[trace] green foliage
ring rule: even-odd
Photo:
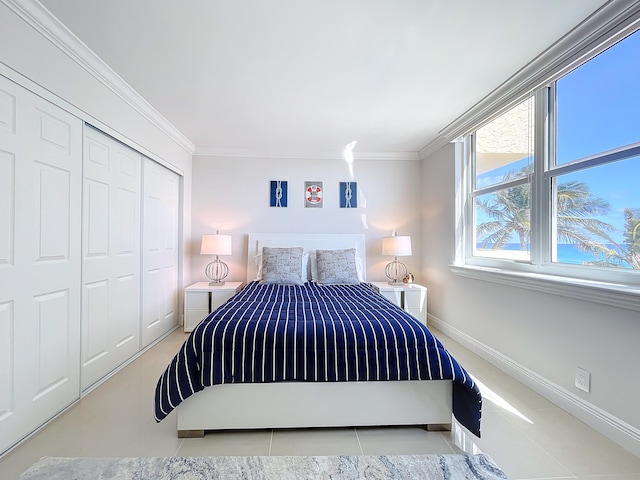
[[[587,184],[575,180],[557,184],[556,215],[556,233],[558,243],[567,243],[577,245],[579,249],[595,257],[592,265],[612,267],[623,267],[627,265],[634,269],[640,269],[640,209],[628,208],[624,210],[625,227],[623,244],[619,244],[610,236],[616,231],[615,227],[598,219],[610,212],[611,208],[607,201],[594,195]],[[476,226],[477,239],[481,248],[501,250],[516,237],[521,250],[525,251],[530,241],[531,223],[530,215],[531,207],[531,186],[529,182],[496,192],[490,199],[478,200],[477,206],[491,219]],[[532,166],[527,166],[522,169],[508,173],[502,178],[506,181],[526,176],[532,172]]]

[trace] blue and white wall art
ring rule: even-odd
[[[340,197],[339,204],[340,208],[357,208],[357,182],[340,182],[339,187]]]
[[[286,181],[270,181],[270,207],[287,207],[288,190],[287,186],[288,182]]]

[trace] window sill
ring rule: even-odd
[[[640,289],[622,284],[592,281],[554,275],[525,272],[518,272],[489,267],[468,265],[454,265],[449,266],[454,274],[469,278],[529,289],[546,293],[564,296],[575,299],[584,300],[640,312]]]

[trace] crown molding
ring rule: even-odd
[[[252,158],[275,159],[325,160],[344,160],[344,151],[308,151],[304,152],[288,151],[278,151],[254,149],[222,149],[211,147],[196,147],[193,153],[194,156],[229,158]],[[399,161],[419,161],[420,159],[418,152],[354,152],[354,158],[357,160],[376,160]]]
[[[418,151],[418,155],[419,153],[419,158],[423,160],[427,158],[436,152],[449,143],[452,143],[448,139],[440,135],[437,137],[424,147]]]
[[[151,123],[183,149],[192,154],[196,146],[164,117],[123,79],[85,44],[41,4],[35,0],[0,0],[17,15],[122,100]]]

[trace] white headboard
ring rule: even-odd
[[[366,276],[366,247],[364,234],[328,234],[306,233],[250,233],[248,243],[247,268],[247,282],[255,280],[257,273],[257,266],[255,261],[255,257],[262,252],[262,247],[266,246],[271,247],[303,247],[306,252],[318,249],[331,249],[356,248],[356,257],[362,258],[363,270],[363,276]]]

